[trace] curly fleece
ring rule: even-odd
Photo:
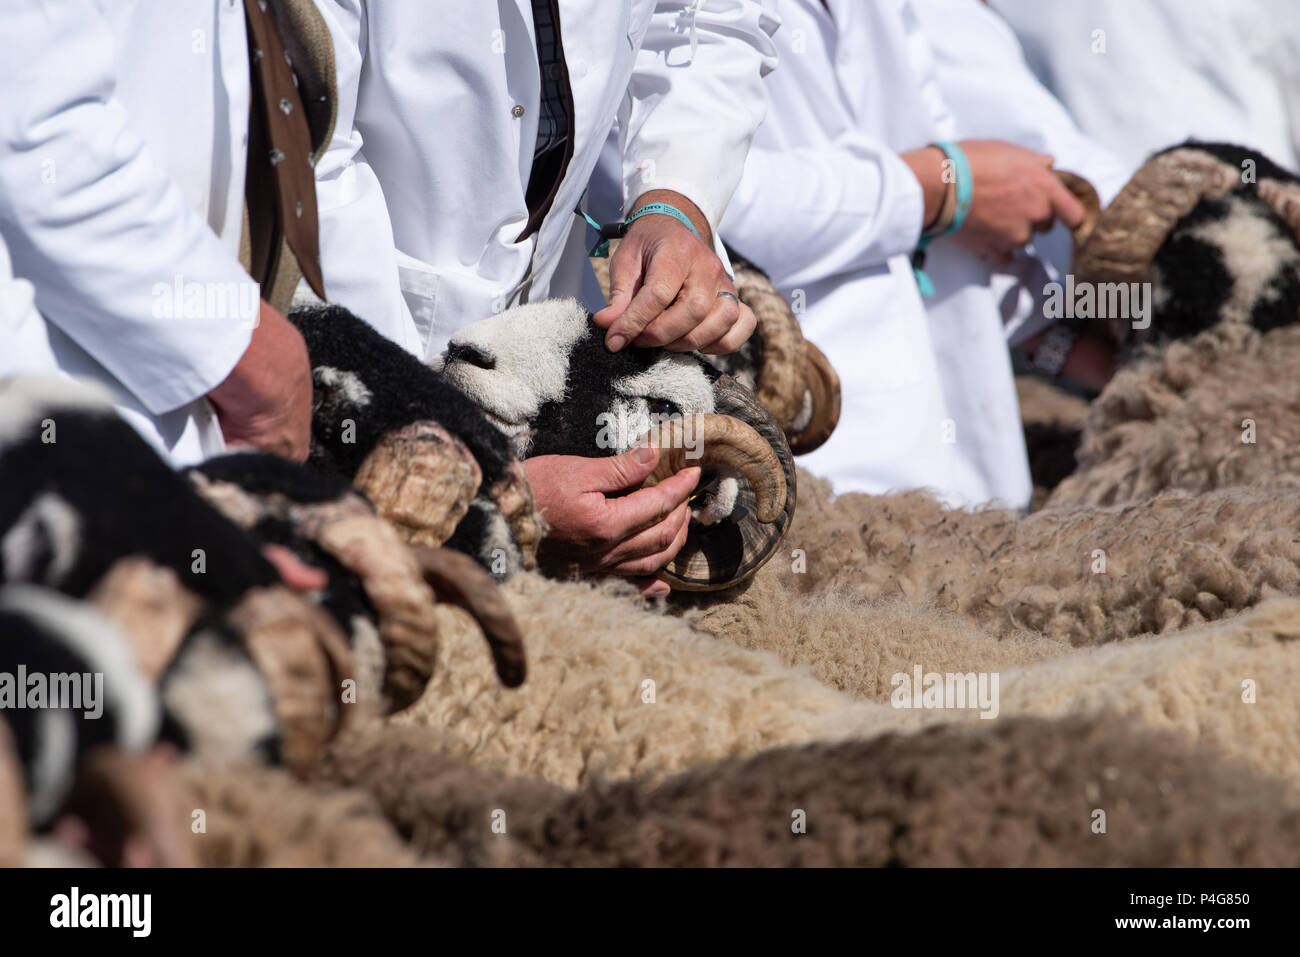
[[[313,785],[278,791],[278,823],[302,822],[272,841],[292,848],[325,793],[334,807],[353,807],[349,824],[355,837],[363,827],[385,835],[390,826],[407,839],[409,849],[375,846],[368,860],[408,863],[413,853],[456,865],[663,866],[937,866],[970,865],[1052,866],[1285,865],[1300,851],[1300,813],[1279,782],[1251,775],[1238,765],[1165,735],[1136,730],[1119,718],[1016,719],[981,728],[935,728],[913,735],[888,734],[871,740],[770,750],[754,758],[723,760],[662,781],[593,782],[575,793],[472,767],[425,736],[389,730],[340,738]],[[233,843],[213,862],[258,863],[247,844]]]

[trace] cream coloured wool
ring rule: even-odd
[[[530,574],[507,589],[516,616],[529,623],[530,679],[519,690],[500,689],[472,629],[457,610],[446,609],[445,639],[434,678],[421,701],[392,721],[429,729],[477,766],[534,777],[571,789],[591,779],[656,778],[725,757],[745,756],[782,745],[855,738],[955,721],[982,721],[973,712],[904,710],[890,706],[879,673],[851,694],[833,690],[770,652],[748,650],[710,637],[680,620],[635,605],[625,594],[574,583],[549,582]],[[998,721],[1017,714],[1117,713],[1138,725],[1159,727],[1206,744],[1276,775],[1300,778],[1300,701],[1278,691],[1300,675],[1299,602],[1288,600],[1267,604],[1242,617],[1168,638],[1069,651],[1058,641],[1037,661],[1009,662],[990,638],[983,662],[969,628],[944,615],[932,619],[932,654],[895,652],[897,665],[921,665],[924,671],[999,669],[1001,692]],[[1256,703],[1241,701],[1245,680],[1255,680]],[[945,627],[959,636],[951,648],[942,641]],[[862,609],[849,610],[862,622]]]

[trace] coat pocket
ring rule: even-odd
[[[398,250],[396,254],[399,284],[404,299],[414,321],[418,336],[422,355],[426,353],[434,326],[440,275],[427,264]]]

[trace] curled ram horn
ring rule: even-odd
[[[759,400],[768,408],[786,433],[792,453],[799,455],[812,451],[827,441],[839,421],[841,400],[839,379],[825,354],[803,336],[799,322],[787,300],[775,287],[767,275],[747,260],[733,254],[733,266],[738,294],[756,316],[759,358],[754,390]]]
[[[717,413],[682,416],[664,421],[641,438],[661,448],[660,463],[643,484],[652,486],[690,465],[704,469],[703,494],[708,495],[726,478],[741,478],[735,500],[721,521],[691,523],[685,545],[658,576],[675,589],[691,591],[721,590],[747,581],[770,558],[783,539],[793,517],[796,497],[796,482],[792,454],[781,429],[767,410],[745,389],[727,375],[720,375],[714,384]]]
[[[415,551],[426,581],[433,589],[439,600],[458,605],[469,613],[478,624],[487,641],[499,679],[507,687],[518,687],[526,678],[526,662],[522,634],[496,581],[472,559],[462,553],[449,549],[422,548]]]
[[[789,303],[760,268],[729,250],[738,298],[754,312],[757,324],[754,337],[737,357],[708,357],[709,361],[749,386],[785,432],[792,452],[798,456],[815,450],[829,438],[838,423],[841,410],[841,388],[839,379],[826,355],[805,337]],[[609,286],[608,258],[591,260],[599,283],[608,298]]]
[[[366,648],[358,648],[356,672],[345,676],[357,680],[360,699],[379,696],[382,709],[390,713],[409,706],[420,695],[433,671],[438,644],[438,633],[433,594],[423,579],[418,563],[397,530],[373,511],[365,499],[349,488],[333,496],[299,503],[280,493],[255,493],[240,485],[231,467],[242,465],[245,471],[237,478],[249,484],[259,467],[283,471],[300,467],[247,455],[211,461],[188,473],[197,491],[232,520],[252,532],[264,519],[280,520],[355,577],[373,611],[380,648],[373,668]]]
[[[344,635],[327,613],[307,602],[286,587],[254,588],[226,615],[226,621],[234,629],[269,688],[280,731],[280,748],[288,768],[303,775],[315,764],[334,735],[349,725],[354,709],[341,705],[340,689],[354,674],[353,660]]]
[[[1156,254],[1177,222],[1206,197],[1224,195],[1241,183],[1240,171],[1211,154],[1193,147],[1180,147],[1155,155],[1144,164],[1100,215],[1073,263],[1077,281],[1098,283],[1113,282],[1141,282]]]
[[[480,467],[467,447],[439,423],[421,420],[384,435],[362,462],[352,483],[369,498],[378,512],[394,525],[409,544],[428,547],[439,546],[448,540],[465,515],[482,479]]]

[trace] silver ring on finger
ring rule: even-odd
[[[739,306],[740,302],[737,295],[729,291],[724,290],[718,292],[716,298],[728,298],[734,300]]]

